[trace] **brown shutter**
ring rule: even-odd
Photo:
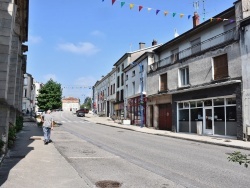
[[[228,76],[228,65],[227,54],[225,54],[220,56],[214,57],[214,79],[216,80],[224,78],[227,78]]]
[[[162,74],[160,78],[160,91],[164,91],[167,90],[167,72],[166,74]]]

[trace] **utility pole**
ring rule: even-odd
[[[142,63],[139,64],[140,70],[140,74],[141,72],[140,79],[141,86],[140,101],[140,127],[143,128],[144,126],[144,115],[143,111],[144,113],[143,104],[144,106],[143,97],[143,67]]]

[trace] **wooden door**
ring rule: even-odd
[[[171,104],[160,104],[159,107],[159,129],[162,130],[167,130],[171,131],[172,129],[172,111]]]

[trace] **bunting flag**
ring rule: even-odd
[[[139,11],[141,11],[143,7],[144,6],[139,6]]]
[[[163,11],[164,16],[166,16],[170,13],[172,13],[172,17],[176,17],[174,16],[179,15],[180,18],[182,18],[186,15],[183,13],[181,13],[171,12],[167,10],[165,11]],[[235,22],[235,20],[230,19],[214,18],[210,18],[210,20],[211,22],[215,20],[218,21],[230,21],[230,23]],[[140,13],[142,9],[145,8],[145,7],[141,5],[137,5],[133,3],[127,3],[129,4],[129,8],[132,9],[135,7],[133,6],[138,6],[138,9]],[[110,0],[112,1],[112,5],[114,5],[114,3],[118,1],[121,2],[121,7],[122,7],[126,4],[128,4],[124,1],[118,0]],[[157,14],[161,11],[160,9],[156,9],[148,7],[147,8],[148,11],[155,10],[156,15],[159,15]],[[192,16],[193,15],[188,15],[187,17],[189,20]],[[104,0],[101,1],[104,2]]]
[[[219,21],[230,21],[230,23],[232,23],[236,21],[232,19],[230,19],[216,18],[210,18],[210,22],[213,22],[214,20]]]
[[[131,3],[130,5],[130,9],[132,9],[134,6],[135,5]]]

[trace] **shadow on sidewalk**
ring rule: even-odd
[[[23,160],[30,151],[34,150],[35,149],[29,145],[33,142],[34,142],[34,139],[30,138],[32,137],[36,139],[41,136],[43,136],[42,128],[38,127],[36,123],[34,122],[24,122],[24,125],[22,130],[18,133],[17,134],[17,138],[14,145],[8,152],[4,158],[1,163],[0,170],[0,187],[3,185],[8,178],[10,171],[22,160]],[[20,171],[14,171],[18,177],[18,173],[23,173]],[[35,137],[38,136],[37,138]]]

